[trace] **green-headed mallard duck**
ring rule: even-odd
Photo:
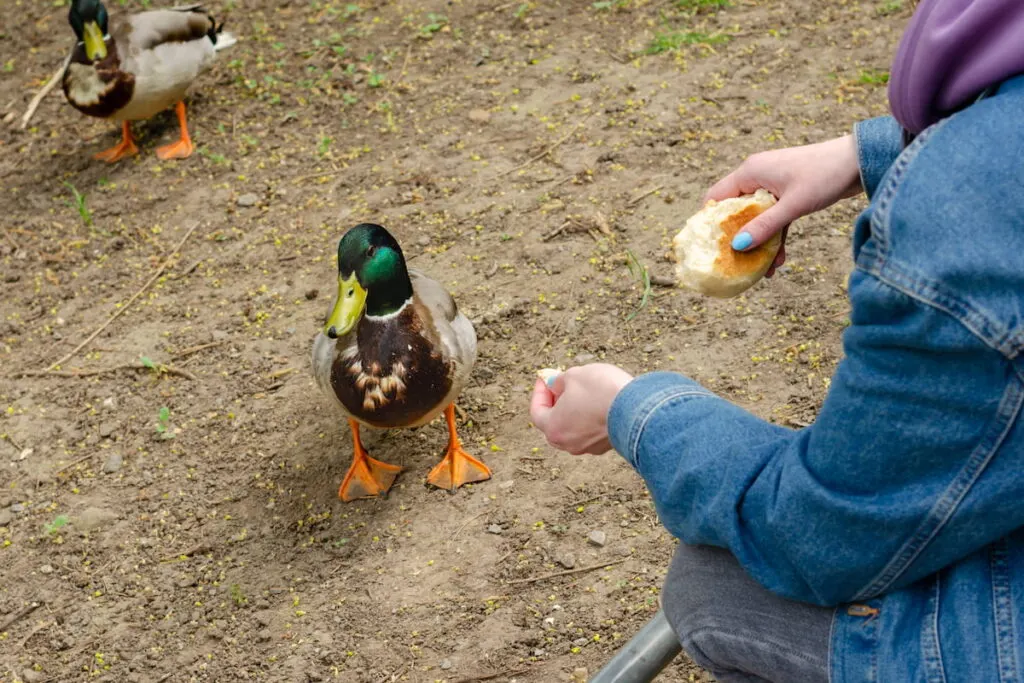
[[[353,461],[339,489],[339,497],[345,501],[387,492],[401,468],[371,458],[360,443],[359,424],[380,428],[404,428],[421,426],[445,411],[450,438],[445,456],[428,474],[430,484],[447,489],[491,478],[489,468],[463,450],[455,426],[454,402],[470,376],[476,357],[476,334],[470,321],[459,312],[451,295],[438,282],[408,267],[396,238],[379,225],[363,223],[351,228],[338,243],[338,292],[323,330],[316,337],[312,353],[313,372],[320,387],[338,402],[349,419],[354,445]]]
[[[148,11],[115,18],[108,29],[108,13],[100,0],[73,0],[69,13],[69,21],[78,39],[63,77],[62,86],[67,99],[76,109],[88,115],[122,122],[122,140],[114,147],[96,154],[95,158],[110,162],[138,152],[131,132],[130,121],[146,119],[175,104],[181,133],[179,140],[155,150],[160,159],[185,158],[192,153],[193,147],[187,128],[184,98],[189,87],[212,64],[216,52],[237,42],[232,35],[222,31],[200,5]]]

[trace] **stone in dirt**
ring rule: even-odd
[[[238,197],[237,202],[238,206],[245,207],[251,207],[256,205],[258,201],[258,197],[252,193],[247,193]]]
[[[82,532],[88,532],[96,530],[117,518],[117,514],[111,510],[97,507],[88,507],[78,514],[72,517],[72,523],[76,529]]]
[[[599,547],[603,547],[606,543],[606,535],[604,531],[598,530],[593,530],[588,536],[588,540],[591,544]]]
[[[121,468],[123,464],[123,456],[119,453],[112,453],[108,458],[103,467],[103,473],[112,474],[118,472]]]

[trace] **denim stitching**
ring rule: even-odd
[[[1016,645],[1017,641],[1014,614],[1014,604],[1010,574],[1008,543],[1005,537],[990,546],[990,562],[993,599],[993,618],[996,641],[996,651],[1000,683],[1018,683],[1020,671],[1016,656]]]
[[[932,578],[933,591],[927,602],[928,612],[924,617],[921,642],[922,650],[922,658],[924,666],[926,679],[931,683],[947,683],[943,665],[938,620],[941,596],[941,571]]]
[[[637,469],[639,464],[638,444],[649,421],[657,410],[670,401],[688,396],[700,396],[710,398],[718,398],[710,392],[696,389],[681,390],[677,389],[668,389],[665,396],[653,403],[636,425],[628,443],[628,457]]]
[[[890,210],[895,199],[905,172],[915,160],[924,145],[931,136],[945,125],[949,119],[945,119],[928,128],[915,138],[900,154],[893,163],[884,180],[884,186],[880,186],[876,191],[877,195],[877,200],[870,219],[871,233],[883,249],[881,257],[884,263],[889,248],[888,227]]]
[[[1011,361],[1018,357],[1024,344],[1021,334],[1012,332],[987,312],[947,291],[942,285],[919,274],[912,273],[904,266],[897,266],[891,263],[874,263],[869,254],[857,268],[872,276],[909,297],[949,315],[966,328],[982,342]]]
[[[1009,381],[991,425],[988,427],[964,465],[926,515],[911,538],[870,583],[855,595],[854,600],[859,600],[885,592],[903,574],[947,523],[995,455],[1013,427],[1020,412],[1024,393],[1020,382]]]

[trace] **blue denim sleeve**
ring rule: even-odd
[[[902,128],[892,116],[885,116],[859,121],[854,128],[854,137],[857,149],[861,181],[863,187],[869,198],[873,197],[874,193],[887,170],[900,154],[903,148]]]
[[[611,442],[645,480],[664,526],[687,543],[727,547],[755,579],[781,596],[829,606],[908,585],[1008,533],[1020,520],[1004,511],[1021,507],[995,479],[970,479],[971,495],[988,502],[967,512],[962,505],[964,474],[998,411],[1003,393],[1013,373],[1001,355],[987,348],[957,321],[857,269],[849,280],[853,322],[844,335],[845,357],[837,369],[828,395],[813,426],[797,431],[775,426],[728,402],[681,375],[662,372],[637,377],[621,391],[610,409],[608,420]]]

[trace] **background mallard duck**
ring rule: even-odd
[[[330,316],[314,343],[312,355],[313,371],[319,386],[339,404],[349,419],[354,445],[353,461],[338,491],[344,501],[388,491],[401,468],[371,458],[360,443],[359,424],[382,428],[405,428],[423,425],[445,410],[450,440],[444,457],[427,476],[430,484],[449,489],[490,478],[489,468],[463,450],[455,426],[454,403],[469,377],[476,359],[476,334],[470,321],[459,312],[451,295],[438,282],[417,271],[408,269],[401,248],[393,236],[380,225],[358,224],[340,239],[338,249],[338,292]]]
[[[147,11],[115,18],[108,27],[108,13],[100,0],[73,0],[69,13],[69,21],[78,39],[63,77],[62,85],[67,100],[78,110],[88,115],[122,122],[122,140],[114,147],[96,154],[95,158],[111,162],[138,152],[130,128],[130,121],[146,119],[175,104],[180,128],[180,140],[155,150],[160,159],[185,158],[192,153],[193,147],[187,128],[184,98],[189,87],[213,62],[216,52],[236,43],[235,38],[217,26],[214,19],[198,4],[168,9]]]

